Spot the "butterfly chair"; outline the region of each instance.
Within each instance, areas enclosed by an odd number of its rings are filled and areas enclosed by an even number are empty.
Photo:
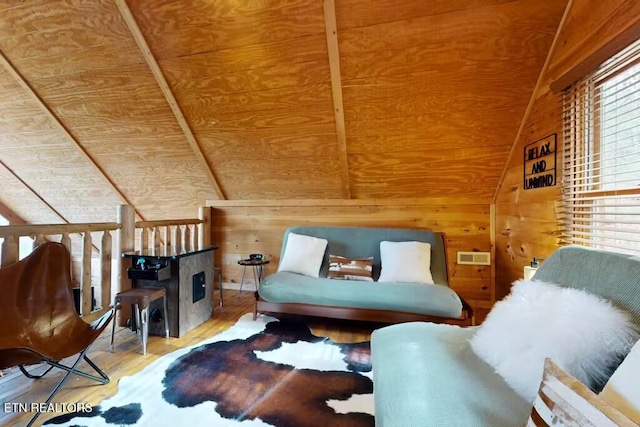
[[[54,396],[72,373],[106,384],[110,379],[86,355],[90,346],[106,327],[113,316],[111,309],[90,325],[80,318],[75,309],[70,272],[70,255],[66,247],[58,243],[51,242],[40,245],[27,257],[16,263],[0,269],[0,370],[17,365],[25,376],[35,379],[43,378],[54,366],[67,372],[51,393],[45,403],[50,403]],[[41,375],[32,375],[24,366],[45,363],[50,367]],[[80,371],[76,367],[82,358],[100,375],[96,376]],[[60,360],[76,354],[80,354],[71,366],[61,365]],[[41,413],[37,412],[27,425],[31,426]]]

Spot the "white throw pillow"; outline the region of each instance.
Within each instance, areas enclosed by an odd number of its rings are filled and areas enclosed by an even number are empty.
[[[611,377],[600,394],[602,399],[621,412],[636,423],[640,424],[640,341],[638,341],[627,356]]]
[[[471,347],[478,356],[494,368],[517,393],[531,404],[534,400],[542,377],[545,357],[550,358],[566,371],[591,388],[603,384],[617,364],[627,353],[638,337],[633,324],[626,313],[614,307],[606,300],[578,289],[565,287],[534,280],[523,280],[514,283],[510,295],[496,304],[471,340]]]
[[[320,269],[328,242],[327,240],[293,233],[289,233],[284,255],[280,262],[278,269],[279,272],[284,271],[296,273],[312,277],[318,278]]]
[[[383,241],[380,243],[381,265],[381,273],[378,282],[402,282],[432,284],[434,283],[430,269],[431,249],[431,245],[427,243],[413,241],[407,242],[395,242]]]

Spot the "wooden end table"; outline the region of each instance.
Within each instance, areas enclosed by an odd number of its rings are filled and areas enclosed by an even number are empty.
[[[252,267],[253,273],[254,274],[255,288],[256,292],[259,288],[259,285],[263,277],[263,269],[264,265],[268,264],[270,260],[264,259],[245,259],[237,261],[239,265],[243,266],[243,270],[238,297],[239,297],[241,293],[246,271],[247,267]]]

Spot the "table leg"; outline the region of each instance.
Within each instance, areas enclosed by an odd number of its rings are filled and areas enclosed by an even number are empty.
[[[141,319],[140,308],[138,304],[134,304],[135,316],[135,329],[136,335],[139,335],[141,330],[141,324],[142,326]]]
[[[242,289],[244,279],[246,270],[246,266],[243,266],[243,271],[242,275],[241,282],[238,294],[238,298],[240,296]]]
[[[255,289],[257,292],[259,284],[259,279],[258,270],[257,266],[253,266],[252,270],[253,270],[254,281],[255,285]]]
[[[163,305],[164,313],[163,313],[165,325],[165,337],[169,339],[169,332],[168,313],[168,308],[167,299],[166,295],[164,296],[163,297]]]
[[[218,275],[219,289],[220,295],[219,300],[219,304],[221,308],[223,305],[223,293],[222,274],[221,269]]]
[[[118,305],[118,301],[114,302],[112,318],[112,328],[110,342],[110,351],[113,352],[114,350],[114,339],[116,323],[116,316]]]
[[[149,308],[148,306],[144,308],[143,308],[140,315],[141,319],[142,327],[141,336],[142,334],[142,339],[143,355],[146,355],[146,351],[148,332],[148,314]]]

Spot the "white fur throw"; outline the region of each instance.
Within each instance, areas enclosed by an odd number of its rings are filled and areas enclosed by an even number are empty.
[[[534,280],[522,280],[514,283],[510,295],[496,304],[471,341],[471,347],[476,354],[495,369],[516,392],[528,402],[533,402],[541,382],[545,358],[549,357],[563,369],[591,388],[604,383],[638,338],[635,327],[624,312],[614,307],[606,300],[578,289],[565,287]]]

